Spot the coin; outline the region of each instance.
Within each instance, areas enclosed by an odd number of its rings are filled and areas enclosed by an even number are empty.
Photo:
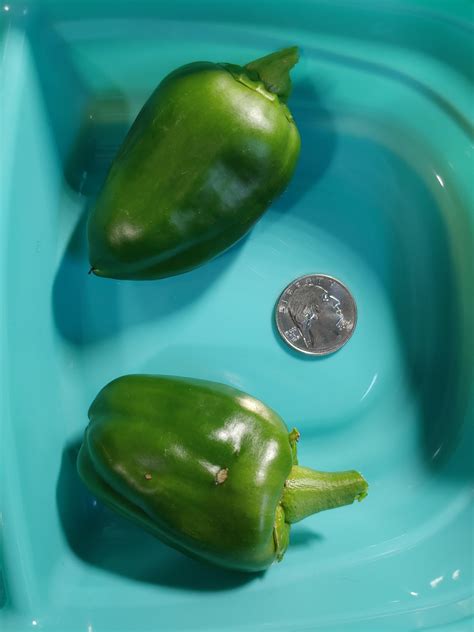
[[[340,281],[330,276],[322,274],[310,274],[298,278],[288,285],[279,297],[276,307],[275,314],[277,328],[284,341],[290,346],[300,352],[311,355],[324,355],[332,353],[341,348],[350,338],[355,328],[357,319],[357,311],[354,299],[345,285]]]

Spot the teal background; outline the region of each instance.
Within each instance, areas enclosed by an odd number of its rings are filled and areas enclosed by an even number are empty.
[[[56,632],[233,630],[466,631],[473,623],[473,529],[472,264],[474,209],[472,177],[473,4],[468,1],[361,1],[124,2],[46,0],[4,3],[1,15],[0,276],[0,625],[2,632],[42,629]],[[283,563],[258,576],[238,575],[190,561],[108,511],[90,496],[77,478],[74,461],[90,402],[105,382],[128,372],[179,374],[229,383],[263,400],[301,431],[300,463],[319,469],[360,469],[371,484],[364,503],[315,516],[293,527],[291,545]],[[302,47],[290,105],[302,136],[302,155],[291,186],[244,240],[208,265],[180,277],[145,283],[111,281],[87,275],[85,216],[122,138],[147,96],[164,75],[181,64],[200,59],[241,63],[292,43]],[[358,326],[349,343],[334,355],[314,359],[295,354],[278,339],[272,320],[277,295],[295,276],[323,272],[340,278],[352,290],[358,305]]]

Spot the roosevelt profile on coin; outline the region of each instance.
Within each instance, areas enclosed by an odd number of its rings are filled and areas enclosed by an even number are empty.
[[[326,275],[318,274],[301,277],[292,282],[282,293],[277,303],[276,314],[277,327],[280,334],[289,345],[299,351],[313,355],[324,355],[335,351],[345,344],[352,334],[356,320],[356,308],[353,298],[348,290],[340,281]]]
[[[291,302],[288,309],[290,316],[301,335],[305,344],[309,348],[313,348],[317,345],[325,347],[331,343],[335,335],[338,336],[347,325],[340,307],[340,302],[336,297],[331,295],[320,285],[303,286],[295,290],[291,298]]]

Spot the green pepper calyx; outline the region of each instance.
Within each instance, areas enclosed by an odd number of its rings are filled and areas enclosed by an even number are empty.
[[[266,89],[271,93],[278,95],[281,101],[286,102],[291,92],[291,86],[290,71],[299,59],[299,49],[295,46],[280,50],[248,63],[244,67],[251,79],[262,81]]]
[[[321,472],[294,464],[284,486],[281,503],[285,516],[285,521],[290,524],[297,522],[315,513],[329,509],[351,504],[356,500],[360,501],[367,495],[368,485],[363,476],[355,470],[339,472]]]
[[[291,114],[286,105],[291,89],[290,69],[299,61],[298,47],[290,47],[276,52],[248,63],[244,67],[228,63],[217,64],[231,73],[235,80],[260,94],[271,101],[278,100],[283,108],[289,121],[293,120]]]

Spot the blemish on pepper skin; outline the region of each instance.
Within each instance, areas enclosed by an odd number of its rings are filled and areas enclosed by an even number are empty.
[[[222,484],[227,480],[228,476],[228,468],[221,468],[217,473],[215,477],[215,481],[216,485],[218,485]]]
[[[145,473],[144,477],[145,477],[146,480],[150,480],[152,479],[152,475],[149,473]]]

